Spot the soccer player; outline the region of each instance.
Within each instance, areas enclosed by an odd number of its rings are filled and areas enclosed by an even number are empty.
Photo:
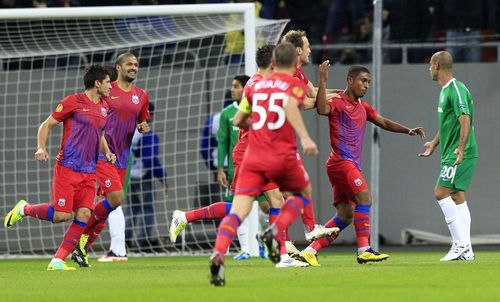
[[[330,128],[331,151],[330,156],[326,163],[326,169],[332,188],[334,197],[333,203],[337,211],[336,215],[326,223],[325,227],[337,227],[341,230],[345,228],[353,221],[357,239],[358,253],[357,259],[358,263],[362,263],[386,260],[390,255],[379,253],[370,247],[370,209],[372,201],[368,186],[361,172],[361,158],[363,139],[367,121],[388,131],[423,137],[426,135],[421,127],[411,129],[383,117],[366,102],[361,99],[368,91],[372,77],[367,67],[357,65],[350,67],[347,76],[347,88],[336,97],[327,100],[326,93],[326,86],[330,64],[328,60],[321,64],[319,70],[320,84],[317,96],[317,113],[328,116]],[[316,255],[319,250],[333,242],[338,234],[335,234],[315,241],[304,250],[305,258],[312,266],[318,266]]]
[[[317,88],[310,82],[302,67],[309,64],[311,51],[309,42],[306,34],[304,31],[296,30],[290,30],[283,36],[282,40],[291,43],[295,47],[297,55],[297,67],[294,73],[294,77],[307,85],[307,91],[302,108],[302,109],[306,110],[316,107],[316,102]],[[306,233],[314,231],[316,227],[316,222],[312,205],[310,202],[305,208],[301,216]],[[298,257],[300,253],[290,240],[286,240],[287,252],[295,257]],[[329,97],[332,97],[336,90],[328,89]],[[302,161],[299,152],[297,152],[297,156],[302,166]],[[311,241],[312,237],[306,237],[307,241]]]
[[[109,214],[116,209],[113,219],[114,223],[110,225],[111,242],[110,251],[100,259],[101,262],[128,261],[125,249],[125,219],[120,205],[124,202],[124,196],[123,185],[126,173],[132,138],[136,128],[142,133],[150,132],[150,128],[147,122],[150,118],[148,107],[149,98],[147,93],[133,84],[136,78],[139,66],[137,57],[130,53],[123,53],[117,57],[115,64],[118,77],[111,85],[110,95],[108,99],[109,107],[109,112],[104,134],[110,149],[117,157],[116,165],[111,165],[100,155],[97,165],[97,179],[100,186],[98,194],[106,196],[97,203],[73,256],[73,260],[81,266],[88,266],[87,252],[104,227]]]
[[[475,259],[471,244],[470,233],[471,218],[465,194],[471,182],[476,165],[478,154],[478,150],[474,130],[474,115],[473,102],[471,94],[465,85],[453,77],[452,69],[453,59],[449,52],[439,51],[431,57],[429,69],[432,80],[437,81],[442,88],[440,94],[438,104],[438,131],[432,141],[424,143],[425,151],[418,156],[429,157],[440,143],[440,157],[441,167],[434,193],[436,199],[443,213],[453,240],[451,249],[440,261],[465,260],[471,261]]]
[[[100,150],[105,154],[104,158],[113,164],[116,159],[115,155],[111,153],[104,140],[103,133],[108,113],[108,105],[104,98],[109,95],[111,84],[108,72],[102,67],[98,65],[92,65],[86,72],[84,76],[85,91],[65,97],[58,105],[55,110],[39,127],[37,138],[38,148],[35,154],[35,159],[40,162],[47,161],[49,156],[46,146],[46,141],[51,130],[61,122],[63,122],[63,133],[60,151],[57,155],[53,178],[51,203],[33,204],[28,203],[24,200],[20,200],[17,204],[4,218],[4,227],[9,228],[27,216],[54,223],[58,223],[70,220],[73,212],[74,218],[64,236],[62,242],[48,266],[47,270],[75,270],[75,268],[67,266],[64,260],[76,246],[80,237],[86,226],[94,206],[96,165]]]
[[[306,86],[293,78],[296,60],[296,53],[293,45],[285,42],[278,45],[273,52],[274,72],[257,83],[245,95],[253,111],[244,112],[247,116],[252,115],[248,145],[240,169],[235,191],[235,196],[230,214],[224,218],[219,227],[213,254],[210,258],[210,283],[215,286],[225,286],[224,267],[224,255],[233,238],[240,223],[250,212],[253,200],[262,193],[263,186],[270,181],[274,181],[281,189],[295,193],[281,207],[281,212],[273,226],[262,235],[261,239],[269,249],[269,258],[275,263],[279,262],[283,244],[280,235],[300,214],[305,205],[311,201],[311,188],[306,171],[302,168],[296,159],[296,153],[297,143],[295,137],[294,130],[298,133],[305,155],[317,155],[318,151],[316,144],[311,140],[305,127],[298,107],[302,104],[306,91]],[[248,118],[243,120],[248,123]]]
[[[237,111],[242,98],[244,88],[250,78],[246,75],[238,75],[233,78],[231,88],[231,95],[233,100],[233,104],[223,109],[220,116],[218,132],[217,131],[218,149],[218,173],[217,175],[218,183],[225,188],[225,200],[229,202],[233,201],[233,194],[230,185],[232,184],[234,175],[233,154],[233,150],[238,142],[239,130],[233,123],[233,118]],[[248,233],[249,231],[249,223],[246,219],[238,229],[238,239],[241,251],[233,258],[236,260],[245,260],[250,258]],[[227,159],[227,176],[224,168],[225,162]]]

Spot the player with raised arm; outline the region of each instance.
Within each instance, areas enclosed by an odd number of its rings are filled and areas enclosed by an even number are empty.
[[[438,131],[433,140],[424,144],[425,151],[419,155],[424,158],[430,156],[438,145],[440,145],[440,153],[441,169],[434,191],[435,197],[443,213],[453,241],[449,252],[440,261],[466,260],[470,261],[475,259],[471,244],[470,234],[471,216],[466,200],[466,192],[472,179],[478,158],[478,149],[474,131],[474,111],[471,93],[463,83],[455,79],[452,72],[453,60],[451,54],[445,51],[436,52],[431,58],[429,69],[432,80],[437,81],[442,88],[440,93],[438,105]]]
[[[252,113],[239,111],[236,115],[252,116],[248,145],[240,169],[235,191],[235,196],[230,214],[224,218],[219,227],[213,254],[210,258],[210,283],[215,286],[225,286],[224,265],[224,255],[233,238],[241,221],[246,218],[251,209],[252,203],[256,196],[261,195],[263,186],[270,181],[274,181],[282,189],[293,193],[281,208],[281,212],[276,221],[260,238],[269,249],[269,258],[275,263],[279,262],[283,244],[280,235],[300,214],[305,205],[311,201],[311,188],[307,174],[299,164],[296,158],[296,151],[297,145],[294,130],[298,133],[305,155],[318,155],[318,149],[309,136],[304,124],[298,107],[302,104],[306,91],[306,86],[292,77],[296,67],[296,53],[293,45],[286,42],[280,44],[274,49],[273,58],[275,69],[271,75],[264,78],[253,86],[245,96],[251,106]],[[246,123],[249,119],[243,118],[242,121]]]
[[[117,157],[116,165],[112,165],[105,161],[104,157],[100,156],[97,165],[97,179],[100,186],[99,193],[106,197],[97,203],[73,256],[73,260],[81,266],[88,266],[88,259],[87,252],[104,227],[109,214],[116,209],[116,230],[110,230],[111,236],[116,236],[121,240],[112,240],[111,250],[99,261],[110,262],[127,260],[125,249],[125,220],[120,206],[124,201],[123,185],[126,172],[132,139],[136,128],[142,133],[147,133],[150,129],[147,122],[150,118],[148,110],[149,97],[147,93],[133,84],[136,78],[139,66],[137,57],[130,53],[123,53],[117,57],[115,64],[118,77],[111,85],[110,95],[108,99],[109,107],[109,112],[104,134],[110,149]],[[114,247],[121,250],[115,252]]]
[[[372,77],[367,67],[357,65],[350,67],[347,76],[347,88],[336,97],[327,100],[326,91],[326,86],[330,64],[328,60],[320,65],[319,73],[320,77],[320,84],[317,96],[317,114],[329,116],[331,151],[330,156],[326,163],[326,169],[332,188],[334,197],[333,203],[337,211],[336,215],[326,223],[324,227],[337,227],[341,230],[347,227],[353,221],[357,239],[358,252],[357,257],[358,263],[362,263],[386,260],[390,255],[379,253],[370,247],[370,209],[372,201],[368,186],[362,174],[361,159],[363,140],[367,121],[388,131],[422,137],[426,135],[421,127],[411,129],[383,117],[366,102],[361,99],[368,91]],[[317,252],[334,241],[338,234],[334,234],[333,236],[322,238],[313,242],[301,253],[306,255],[305,259],[313,266],[319,265],[316,258]]]
[[[74,219],[64,235],[62,242],[48,266],[47,270],[72,270],[76,268],[67,266],[64,260],[77,245],[78,241],[86,226],[94,206],[96,168],[99,153],[102,152],[107,161],[114,163],[116,159],[115,155],[111,153],[103,137],[103,133],[108,113],[108,105],[105,99],[110,93],[111,84],[108,72],[102,67],[98,65],[91,65],[84,75],[85,91],[65,97],[58,105],[55,110],[39,127],[37,138],[38,148],[35,154],[35,159],[40,162],[48,160],[49,156],[46,146],[46,141],[51,130],[63,121],[63,132],[60,150],[56,158],[52,188],[52,194],[51,203],[31,204],[21,199],[14,208],[5,216],[4,227],[9,228],[27,216],[55,223],[69,221],[74,213]]]

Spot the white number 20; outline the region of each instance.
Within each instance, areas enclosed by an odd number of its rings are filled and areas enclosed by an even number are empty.
[[[268,129],[275,130],[281,128],[285,122],[285,113],[284,109],[280,106],[275,104],[276,100],[284,100],[286,94],[282,92],[275,92],[270,95],[266,93],[257,93],[253,95],[252,108],[253,112],[256,112],[259,116],[259,121],[252,124],[252,128],[255,130],[262,128],[266,122],[267,118],[267,112],[265,107],[259,105],[258,101],[264,101],[269,99],[269,112],[274,112],[279,116],[275,122],[268,122],[267,125]]]

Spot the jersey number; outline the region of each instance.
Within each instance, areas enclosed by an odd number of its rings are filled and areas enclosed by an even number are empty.
[[[259,101],[269,100],[268,112],[274,112],[279,116],[275,122],[268,122],[266,127],[270,130],[275,130],[280,128],[284,125],[285,121],[285,113],[284,109],[280,106],[275,104],[276,100],[283,100],[286,94],[282,92],[275,92],[270,95],[266,93],[257,93],[253,95],[252,108],[253,112],[256,112],[259,116],[259,121],[252,124],[252,128],[255,130],[261,129],[266,123],[267,117],[267,112],[265,107],[259,105]]]

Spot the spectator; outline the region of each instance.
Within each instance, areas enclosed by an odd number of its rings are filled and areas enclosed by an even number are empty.
[[[463,0],[443,0],[441,8],[441,15],[443,16],[447,42],[456,43],[465,43],[469,46],[464,48],[453,47],[447,49],[453,58],[454,62],[481,62],[481,47],[470,47],[470,45],[478,45],[481,41],[481,34],[480,30],[484,27],[487,19],[484,9],[485,6],[482,0],[477,1]]]
[[[158,179],[162,184],[167,192],[168,188],[167,175],[166,171],[162,166],[158,157],[159,153],[159,136],[152,130],[144,135],[136,131],[132,141],[131,150],[134,158],[130,174],[130,186],[129,197],[130,203],[127,208],[126,213],[126,240],[130,245],[134,232],[140,251],[151,252],[154,247],[158,245],[158,240],[153,237],[153,227],[155,223],[154,197],[154,178]],[[151,123],[154,119],[154,104],[149,102],[149,111],[151,118]]]

